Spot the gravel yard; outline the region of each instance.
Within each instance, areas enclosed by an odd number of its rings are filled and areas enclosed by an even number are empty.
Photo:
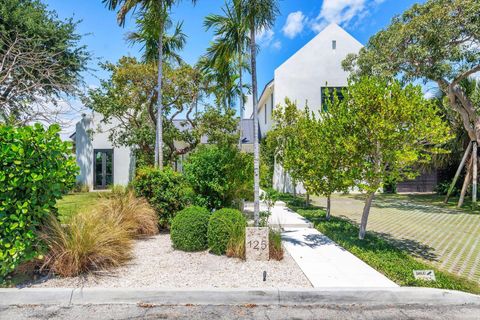
[[[237,259],[214,255],[207,252],[188,253],[181,251],[174,250],[171,245],[170,236],[165,233],[154,237],[136,242],[134,252],[134,258],[128,265],[100,274],[93,274],[71,278],[53,278],[36,284],[32,287],[116,287],[143,288],[147,287],[156,288],[271,288],[275,287],[286,288],[308,288],[312,287],[310,283],[291,256],[285,252],[283,261],[271,261],[265,262],[249,261],[245,262]],[[263,282],[263,270],[267,271],[267,281]]]

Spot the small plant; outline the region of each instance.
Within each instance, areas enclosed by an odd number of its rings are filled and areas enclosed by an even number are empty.
[[[76,214],[69,219],[66,225],[62,225],[54,215],[50,218],[42,237],[48,249],[48,253],[45,260],[44,268],[48,268],[55,273],[65,277],[75,276],[83,273],[103,270],[112,267],[120,266],[131,258],[132,240],[130,235],[118,217],[106,215],[97,210],[91,210]]]
[[[284,251],[283,251],[281,235],[280,231],[279,231],[271,229],[269,231],[269,258],[274,260],[278,260],[279,261],[283,259]]]
[[[207,235],[210,216],[210,212],[204,208],[196,206],[192,206],[184,209],[181,211],[173,218],[171,226],[170,235],[172,242],[174,248],[185,251],[200,251],[208,248],[208,244]]]
[[[132,237],[152,236],[158,233],[158,221],[157,216],[154,210],[144,198],[137,198],[133,192],[134,191],[127,191],[124,189],[116,189],[116,191],[111,193],[108,197],[99,202],[97,207],[95,209],[104,215],[119,220],[122,225]]]
[[[259,227],[267,227],[268,225],[268,220],[271,214],[269,211],[260,211],[259,214]]]
[[[245,218],[239,210],[231,209],[220,209],[212,214],[209,221],[208,231],[207,235],[208,239],[208,246],[211,252],[218,255],[226,254],[227,247],[237,228],[241,227],[245,228],[247,223]]]
[[[279,192],[273,189],[268,189],[262,193],[261,198],[265,203],[267,207],[267,211],[271,214],[271,211],[272,209],[275,205],[278,200],[279,200],[280,196]]]
[[[239,258],[240,259],[245,260],[245,244],[246,230],[245,225],[242,220],[233,226],[232,230],[233,230],[229,241],[227,245],[226,254],[229,257]]]
[[[151,167],[146,167],[138,170],[132,185],[137,196],[146,198],[149,203],[155,210],[157,214],[160,226],[164,228],[168,228],[172,219],[176,213],[188,205],[191,196],[189,189],[180,173],[176,172],[169,168],[162,170]]]

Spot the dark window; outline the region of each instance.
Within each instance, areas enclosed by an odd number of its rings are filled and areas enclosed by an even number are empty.
[[[273,96],[273,92],[271,95],[271,115],[273,118],[273,111],[274,105]]]
[[[113,149],[94,149],[94,189],[105,189],[108,187],[113,185]]]
[[[332,43],[332,49],[335,50],[336,50],[337,43],[336,40],[333,40]]]
[[[264,107],[265,111],[265,124],[267,124],[267,105],[266,103]]]
[[[336,95],[341,102],[344,98],[342,91],[345,87],[322,87],[321,90],[321,104],[323,112],[327,112],[327,104],[326,106],[327,97],[332,103],[334,99],[334,95]]]

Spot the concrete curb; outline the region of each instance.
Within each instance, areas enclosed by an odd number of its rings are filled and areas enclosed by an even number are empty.
[[[116,288],[78,288],[74,289],[56,288],[0,289],[0,306],[21,305],[73,305],[96,304],[100,305],[119,304],[137,304],[142,303],[156,305],[243,305],[247,304],[264,305],[361,305],[369,306],[402,305],[448,306],[469,305],[480,308],[480,296],[457,291],[428,288],[339,288],[311,289],[229,289],[183,290]]]

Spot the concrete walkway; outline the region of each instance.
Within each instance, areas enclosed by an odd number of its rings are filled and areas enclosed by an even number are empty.
[[[312,284],[314,288],[335,287],[359,287],[382,288],[397,287],[399,286],[349,252],[315,229],[310,222],[293,211],[286,207],[285,203],[279,201],[272,210],[272,214],[269,219],[269,225],[282,228],[282,236],[284,247],[297,263]]]

